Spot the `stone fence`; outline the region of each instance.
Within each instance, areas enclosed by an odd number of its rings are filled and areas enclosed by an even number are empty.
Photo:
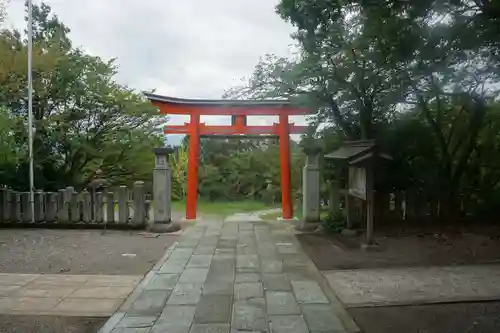
[[[144,182],[134,182],[133,188],[129,189],[125,186],[118,186],[116,193],[106,190],[99,192],[91,192],[84,190],[78,193],[74,191],[74,187],[68,187],[57,192],[51,192],[35,191],[34,196],[34,225],[33,223],[29,192],[18,192],[7,189],[0,189],[0,226],[45,225],[78,226],[105,226],[127,228],[144,228],[149,220],[151,203],[151,195],[145,194]]]

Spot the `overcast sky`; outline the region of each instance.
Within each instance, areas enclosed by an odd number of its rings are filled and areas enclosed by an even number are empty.
[[[242,83],[241,78],[250,76],[260,57],[268,53],[284,56],[291,55],[293,42],[290,35],[293,30],[292,26],[284,22],[275,12],[276,0],[68,0],[46,0],[54,12],[71,30],[70,36],[74,44],[93,54],[105,59],[116,58],[119,66],[118,81],[139,90],[156,89],[157,93],[175,97],[194,98],[220,98],[225,90]],[[24,28],[24,0],[9,0],[7,26]],[[270,123],[272,119],[250,119],[250,123]],[[228,119],[203,119],[209,123],[225,123]],[[171,123],[185,121],[179,118]],[[40,4],[40,0],[32,0],[36,4]]]

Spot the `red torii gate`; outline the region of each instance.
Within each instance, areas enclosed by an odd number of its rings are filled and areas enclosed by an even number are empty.
[[[164,134],[187,134],[189,138],[187,199],[186,212],[186,219],[196,219],[198,192],[198,174],[199,142],[200,136],[235,136],[243,138],[252,137],[257,138],[276,137],[280,138],[280,157],[282,201],[282,214],[284,219],[293,219],[293,207],[291,194],[290,143],[289,134],[298,134],[303,133],[307,130],[307,126],[299,126],[289,123],[289,115],[304,115],[311,112],[306,108],[294,106],[287,100],[208,100],[175,98],[147,93],[146,97],[151,101],[153,105],[159,108],[161,114],[168,114],[189,115],[191,120],[183,125],[165,125]],[[200,115],[231,115],[233,120],[232,125],[208,125],[200,122]],[[247,126],[246,116],[279,116],[279,122],[269,126]]]

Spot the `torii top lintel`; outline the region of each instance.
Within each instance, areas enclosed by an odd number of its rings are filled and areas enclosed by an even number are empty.
[[[194,99],[186,99],[163,96],[150,93],[144,93],[154,106],[158,107],[161,114],[178,114],[217,115],[236,115],[262,116],[271,115],[304,115],[312,113],[307,108],[293,105],[289,100],[216,100]]]

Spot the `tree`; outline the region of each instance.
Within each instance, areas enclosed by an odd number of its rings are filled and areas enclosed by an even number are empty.
[[[8,0],[0,0],[0,23],[3,22],[3,21],[7,15],[6,9]]]
[[[334,12],[331,7],[331,1],[282,1],[278,8],[279,14],[298,28],[294,36],[300,47],[300,52],[296,59],[290,60],[268,56],[257,65],[248,85],[238,91],[247,94],[283,96],[294,98],[300,103],[304,103],[319,111],[315,124],[324,124],[336,126],[342,130],[348,139],[361,139],[373,138],[376,134],[378,124],[387,122],[395,111],[397,103],[403,100],[404,96],[397,71],[387,64],[387,59],[380,57],[378,47],[381,42],[372,40],[357,28],[359,24],[356,18],[352,19],[352,10]],[[238,90],[229,93],[234,96]]]
[[[323,139],[325,147],[333,148],[345,139],[376,138],[395,156],[393,167],[380,184],[410,190],[424,191],[440,200],[440,215],[451,218],[457,211],[459,198],[491,198],[490,192],[499,191],[496,172],[486,167],[493,162],[484,156],[484,145],[493,150],[498,109],[495,104],[498,97],[500,4],[496,1],[437,0],[411,1],[390,0],[381,2],[354,0],[343,1],[330,0],[282,0],[277,8],[278,14],[296,27],[295,38],[299,46],[298,55],[290,60],[269,56],[263,58],[244,87],[228,92],[231,96],[286,96],[319,111],[314,124],[320,129],[315,135]],[[489,184],[483,188],[480,178]]]
[[[172,197],[175,199],[184,199],[186,195],[187,174],[188,170],[188,151],[184,143],[176,149],[170,160],[170,164],[172,172]]]
[[[37,187],[52,190],[69,185],[81,187],[86,185],[98,168],[102,169],[110,184],[150,178],[154,162],[151,152],[152,148],[162,144],[162,138],[157,128],[156,111],[145,98],[127,87],[114,82],[114,76],[117,69],[112,60],[106,62],[97,57],[87,55],[84,51],[72,47],[68,34],[69,30],[51,11],[49,6],[44,3],[40,6],[33,6],[33,108],[35,131],[34,140],[35,182]],[[17,129],[15,139],[16,144],[22,146],[27,142],[26,125],[27,112],[26,69],[26,42],[19,31],[2,30],[0,34],[0,57],[6,61],[0,62],[0,104],[9,110],[12,119],[16,120]],[[21,189],[27,187],[26,177],[18,177],[27,171],[27,159],[19,160],[17,181],[9,185]]]
[[[26,145],[22,146],[16,145],[15,138],[15,125],[16,121],[5,107],[0,106],[0,185],[8,184],[15,179],[14,176],[16,173],[19,161],[26,158]]]

